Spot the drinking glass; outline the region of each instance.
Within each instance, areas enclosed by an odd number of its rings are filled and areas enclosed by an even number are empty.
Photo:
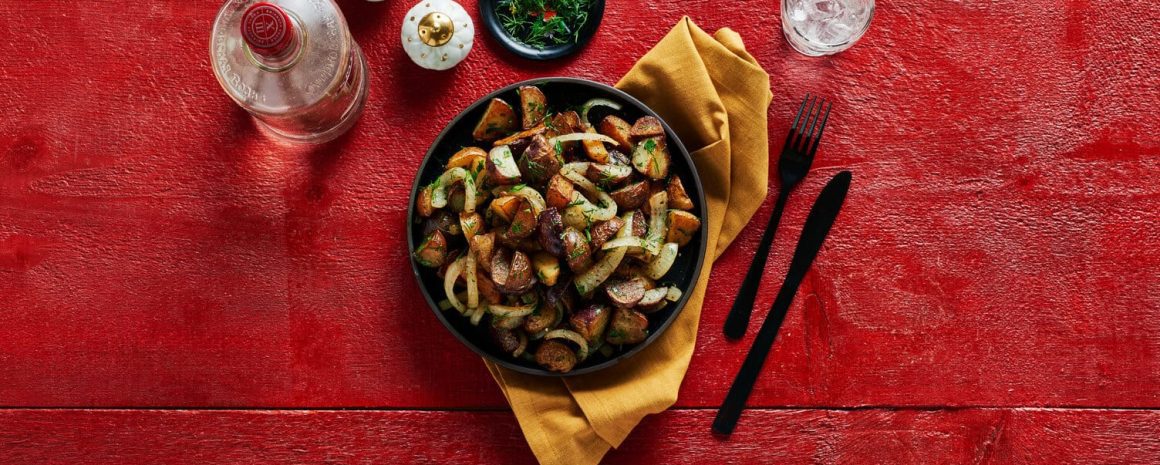
[[[833,54],[851,47],[868,29],[875,7],[875,0],[781,0],[781,16],[784,35],[792,47],[800,53],[810,56],[820,56]]]

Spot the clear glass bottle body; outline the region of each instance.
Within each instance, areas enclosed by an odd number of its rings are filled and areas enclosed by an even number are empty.
[[[215,22],[210,43],[211,63],[218,81],[231,98],[255,117],[260,124],[278,136],[294,141],[320,143],[334,139],[353,126],[362,112],[367,95],[368,79],[366,64],[361,51],[350,35],[344,18],[334,0],[228,0],[220,10]],[[253,46],[253,39],[244,34],[244,18],[257,5],[273,5],[285,13],[293,41],[275,53]]]
[[[810,56],[830,55],[847,49],[860,39],[869,27],[875,7],[875,0],[781,0],[781,20],[785,37],[791,46],[800,53]]]

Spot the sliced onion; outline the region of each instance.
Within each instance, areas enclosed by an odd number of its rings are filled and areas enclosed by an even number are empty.
[[[582,105],[580,114],[581,122],[589,127],[593,126],[588,119],[588,113],[593,107],[600,106],[611,108],[613,110],[621,110],[622,108],[621,104],[604,98],[596,98],[588,101]]]
[[[582,361],[586,359],[588,355],[588,344],[582,336],[574,331],[565,329],[557,329],[546,334],[544,338],[546,340],[559,339],[565,339],[575,343],[578,347],[577,356],[579,361]]]
[[[674,263],[678,254],[678,244],[674,243],[666,243],[654,259],[649,262],[646,268],[646,275],[650,278],[655,280],[661,278],[667,273]]]
[[[438,303],[439,310],[445,311],[454,308],[448,299],[444,299]],[[456,294],[457,298],[462,300],[466,298],[466,292],[461,292]]]
[[[521,317],[508,317],[504,318],[500,317],[493,317],[492,321],[492,325],[497,328],[506,329],[510,329],[508,330],[519,328],[525,321],[525,317],[519,316]]]
[[[474,212],[476,205],[476,187],[475,180],[467,170],[461,167],[457,167],[446,171],[437,179],[431,192],[431,205],[435,208],[443,208],[447,206],[449,199],[449,191],[453,184],[460,182],[464,184],[465,198],[465,206],[464,210],[467,212]]]
[[[546,203],[542,195],[532,187],[521,184],[519,185],[502,187],[494,189],[492,193],[497,196],[510,195],[520,197],[528,201],[529,205],[532,207],[533,213],[537,218],[547,207]]]
[[[603,257],[595,264],[575,278],[574,284],[578,292],[583,296],[589,295],[602,283],[607,280],[623,260],[627,249],[622,246],[605,253]],[[630,237],[632,227],[625,226],[617,233],[617,238]],[[634,212],[628,212],[624,216],[625,225],[631,225],[633,220]]]
[[[513,357],[519,357],[523,354],[527,347],[528,343],[528,338],[524,332],[520,331],[517,335],[519,339],[519,343],[516,349],[512,353]]]
[[[535,341],[542,340],[549,331],[547,328],[539,332],[535,333],[529,335],[530,340]]]
[[[651,212],[650,221],[645,248],[650,254],[655,255],[659,253],[663,240],[666,236],[667,208],[668,197],[666,191],[659,191],[651,196],[649,200]]]
[[[567,179],[575,184],[589,196],[597,199],[600,205],[596,205],[578,192],[573,191],[571,203],[576,203],[568,210],[575,209],[581,212],[590,220],[601,221],[609,220],[617,214],[617,205],[610,195],[603,191],[576,170],[581,163],[570,163],[560,170],[560,174]]]
[[[488,306],[489,312],[495,316],[501,318],[515,318],[524,317],[533,313],[539,303],[533,303],[522,306],[513,306],[493,304]]]
[[[672,302],[676,302],[681,298],[683,294],[681,290],[675,286],[669,286],[665,299]]]
[[[453,309],[454,308],[461,314],[465,313],[466,307],[460,301],[454,291],[454,287],[455,283],[462,271],[466,259],[462,256],[448,266],[444,280],[444,288],[447,299]]]
[[[464,266],[464,271],[466,276],[467,292],[467,307],[474,310],[479,308],[479,296],[477,280],[477,270],[475,254],[469,250],[466,254],[466,260]]]
[[[486,305],[480,307],[473,310],[474,313],[470,316],[470,323],[474,326],[478,326],[486,312]]]
[[[576,141],[595,141],[612,144],[616,144],[615,140],[602,134],[594,133],[572,133],[553,137],[548,142],[553,147],[556,143],[560,143]]]
[[[645,291],[644,295],[637,305],[646,306],[654,305],[662,301],[669,291],[663,287],[661,288],[656,288]]]

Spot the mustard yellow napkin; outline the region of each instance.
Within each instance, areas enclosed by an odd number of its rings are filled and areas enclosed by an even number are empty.
[[[739,35],[725,28],[710,36],[686,17],[630,70],[616,86],[643,101],[667,121],[691,152],[703,184],[708,202],[707,228],[711,255],[707,260],[685,309],[661,337],[642,352],[623,363],[590,375],[561,379],[529,376],[488,363],[488,368],[504,392],[533,451],[542,464],[597,464],[610,447],[618,447],[645,415],[661,412],[673,405],[693,354],[701,308],[713,261],[737,235],[766,197],[768,162],[767,111],[771,98],[769,77],[746,51]]]

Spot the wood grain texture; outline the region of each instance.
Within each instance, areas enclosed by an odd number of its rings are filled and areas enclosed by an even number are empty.
[[[844,411],[794,410],[759,410],[746,412],[747,420],[728,441],[708,434],[712,410],[672,410],[646,420],[621,448],[607,455],[606,464],[665,463],[708,464],[953,464],[1154,464],[1160,461],[1160,413],[1154,411],[983,409],[922,411],[873,409]],[[325,411],[207,411],[9,410],[0,412],[0,463],[119,465],[127,463],[165,463],[169,464],[242,463],[285,464],[312,463],[358,464],[381,463],[480,463],[535,464],[510,412]]]
[[[802,95],[813,91],[836,101],[816,167],[789,202],[767,271],[778,283],[811,200],[829,174],[849,168],[856,178],[845,209],[797,298],[750,404],[762,406],[1049,406],[1160,407],[1160,183],[1160,116],[1151,109],[1159,100],[1160,16],[1140,13],[1134,2],[1047,1],[952,2],[922,1],[880,2],[870,33],[849,52],[823,60],[793,54],[780,36],[778,16],[769,0],[619,0],[611,3],[595,42],[579,56],[546,64],[518,60],[482,34],[469,58],[453,72],[427,72],[412,66],[398,45],[398,23],[411,2],[341,2],[370,64],[372,80],[367,112],[349,135],[321,148],[282,147],[264,138],[213,81],[206,49],[216,2],[89,2],[82,9],[62,0],[0,3],[0,109],[0,256],[0,406],[355,407],[503,407],[504,400],[477,358],[446,333],[423,304],[410,272],[403,237],[408,187],[427,145],[459,110],[497,86],[535,76],[571,75],[613,83],[686,12],[707,30],[733,26],[774,79],[770,131],[774,154]],[[715,266],[696,353],[678,405],[718,405],[750,341],[726,342],[719,330],[761,232],[751,227]],[[508,415],[445,414],[444,432],[465,421],[482,434],[493,421],[506,425],[500,436],[515,438]],[[191,417],[246,424],[266,416],[173,413],[159,416],[157,426]],[[127,428],[142,415],[98,413],[90,418]],[[660,422],[672,431],[704,413],[680,413]],[[758,309],[768,308],[777,290],[769,284],[759,293]],[[50,413],[31,423],[64,434]],[[189,426],[192,437],[217,434],[212,427]],[[762,225],[772,206],[769,200],[754,222]],[[1122,413],[1123,418],[1154,419],[1149,413]],[[301,431],[328,434],[314,425]]]

